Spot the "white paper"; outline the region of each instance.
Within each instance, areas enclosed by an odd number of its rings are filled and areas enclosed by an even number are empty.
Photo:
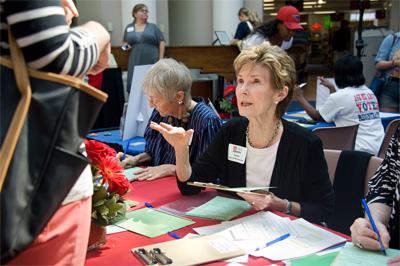
[[[106,234],[111,234],[127,231],[127,230],[121,227],[120,227],[113,225],[109,225],[107,226],[106,227]]]
[[[322,85],[320,80],[317,77],[316,99],[316,109],[319,110],[323,105],[330,94],[330,90],[326,87]],[[327,80],[333,83],[337,91],[337,87],[335,83],[334,78],[324,78]]]
[[[235,265],[233,264],[232,263],[246,263],[248,262],[249,255],[247,254],[240,256],[227,260],[224,261],[227,262],[228,262],[232,264],[227,264],[230,265]],[[242,264],[238,264],[240,265],[242,265]],[[239,265],[237,264],[235,264],[237,265]]]
[[[142,65],[138,66],[135,66],[133,75],[131,88],[129,96],[127,112],[126,114],[124,128],[123,137],[123,141],[137,136],[143,136],[150,117],[153,109],[148,106],[148,102],[142,88],[144,77],[152,65]]]

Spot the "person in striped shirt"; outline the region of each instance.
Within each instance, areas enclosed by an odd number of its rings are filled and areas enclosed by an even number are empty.
[[[29,68],[81,77],[88,73],[96,74],[101,71],[107,66],[110,47],[110,36],[101,24],[93,21],[72,29],[69,26],[73,17],[79,15],[72,0],[0,0],[0,17],[1,21],[0,34],[0,56],[6,56],[10,54],[8,38],[8,28],[12,32]],[[41,233],[27,249],[7,263],[11,265],[83,265],[85,259],[91,219],[91,196],[93,192],[92,177],[89,166],[83,172],[58,209]],[[0,89],[1,108],[7,108],[7,99]]]
[[[148,97],[149,105],[155,108],[148,122],[166,123],[187,129],[193,129],[194,133],[191,145],[189,149],[190,161],[194,162],[198,156],[204,152],[221,126],[222,122],[217,114],[213,111],[211,107],[200,98],[192,98],[190,93],[192,82],[189,70],[183,64],[179,63],[173,59],[160,59],[148,72],[145,77],[143,86],[144,90]],[[127,156],[121,163],[125,167],[147,164],[152,165],[136,172],[135,174],[139,180],[151,180],[167,176],[176,175],[175,168],[175,153],[173,148],[163,137],[160,133],[151,129],[148,124],[144,135],[146,142],[145,152],[135,156]],[[123,154],[119,152],[118,157],[121,158]]]

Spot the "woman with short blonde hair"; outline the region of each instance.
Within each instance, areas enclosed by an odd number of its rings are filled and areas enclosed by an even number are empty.
[[[190,186],[186,183],[197,181],[218,184],[231,187],[271,187],[266,195],[258,195],[246,193],[237,193],[257,210],[279,211],[304,218],[313,222],[320,223],[327,221],[333,210],[334,201],[332,188],[320,139],[310,131],[298,125],[281,118],[292,96],[296,75],[293,61],[280,47],[263,44],[241,52],[234,63],[237,79],[236,93],[239,112],[242,117],[231,120],[224,124],[207,150],[195,163],[189,164],[187,148],[194,131],[175,127],[165,124],[152,123],[150,127],[160,132],[169,143],[174,147],[176,156],[176,169],[179,188],[183,194],[194,194],[201,191],[196,187]]]

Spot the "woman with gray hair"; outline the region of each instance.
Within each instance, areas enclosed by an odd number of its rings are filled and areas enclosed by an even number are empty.
[[[299,216],[316,223],[324,222],[329,218],[333,210],[334,196],[320,139],[306,129],[293,123],[283,120],[282,117],[292,97],[296,79],[295,67],[293,61],[280,47],[263,44],[241,52],[234,62],[237,79],[236,93],[240,117],[225,123],[204,154],[191,166],[189,158],[188,147],[194,131],[172,126],[165,123],[151,123],[150,127],[160,132],[169,143],[174,147],[176,156],[176,169],[179,188],[183,194],[194,194],[199,192],[200,188],[187,185],[188,181],[212,182],[231,187],[271,187],[271,192],[265,195],[259,195],[247,193],[237,193],[247,201],[257,210],[281,211],[292,215]]]
[[[158,123],[166,123],[183,128],[194,132],[191,146],[188,151],[190,162],[194,162],[197,157],[205,151],[208,145],[216,134],[220,127],[222,122],[218,116],[211,108],[211,107],[200,98],[193,99],[190,94],[192,82],[190,72],[187,67],[173,59],[161,59],[153,66],[145,76],[143,85],[144,91],[148,98],[149,104],[154,110],[149,120]],[[167,176],[176,175],[175,166],[175,153],[173,147],[169,145],[159,133],[147,127],[144,136],[146,143],[145,152],[135,156],[127,156],[122,162],[123,167],[129,167],[139,165],[148,164],[153,165],[136,172],[135,174],[139,180],[151,180]],[[118,153],[120,159],[123,153]]]

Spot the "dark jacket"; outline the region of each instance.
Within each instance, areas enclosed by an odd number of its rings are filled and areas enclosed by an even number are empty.
[[[293,123],[283,120],[283,133],[278,147],[277,156],[271,179],[270,186],[278,187],[270,190],[280,198],[301,203],[301,217],[313,222],[322,222],[327,220],[333,211],[334,201],[334,195],[328,172],[321,142],[319,138],[307,130]],[[231,187],[241,187],[246,186],[246,165],[227,160],[229,143],[246,147],[246,130],[248,123],[247,118],[238,118],[227,122],[220,130],[215,138],[206,151],[192,166],[192,175],[188,181],[194,181],[219,183]],[[200,189],[178,181],[178,185],[182,194],[193,194],[198,193]]]

